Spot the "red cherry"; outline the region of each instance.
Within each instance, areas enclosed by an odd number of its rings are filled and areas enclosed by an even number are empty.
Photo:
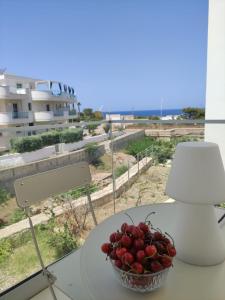
[[[111,251],[110,256],[110,258],[113,260],[119,259],[118,258],[116,254],[116,249],[115,248]]]
[[[121,260],[115,260],[115,263],[114,263],[116,267],[121,268],[122,268],[122,264]]]
[[[155,260],[156,261],[152,261],[150,264],[150,267],[153,273],[154,272],[158,272],[162,270],[163,268],[163,267],[160,263],[159,261]]]
[[[129,225],[127,223],[123,223],[121,226],[121,229],[122,233],[125,233]]]
[[[158,231],[157,231],[155,232],[154,233],[154,240],[161,240],[165,237],[162,235],[163,234]]]
[[[161,264],[162,264],[164,268],[169,268],[172,264],[172,258],[166,255],[160,258]]]
[[[170,244],[168,245],[167,246],[167,251],[169,256],[174,257],[176,255],[176,251],[175,247]]]
[[[111,243],[117,242],[116,241],[116,237],[117,233],[115,232],[111,234],[109,239]]]
[[[139,238],[144,239],[145,238],[145,234],[142,230],[138,228],[138,234]]]
[[[166,252],[166,249],[162,242],[157,241],[155,242],[154,243],[155,247],[156,245],[157,251],[161,254],[162,254]]]
[[[127,235],[123,235],[120,241],[122,246],[129,248],[130,247],[132,243],[132,239],[128,236]]]
[[[115,237],[116,241],[116,242],[120,241],[123,235],[121,232],[117,232]]]
[[[162,239],[164,243],[169,244],[171,244],[171,242],[168,238],[164,237],[162,238],[164,239]]]
[[[116,254],[118,258],[122,258],[122,257],[127,251],[127,249],[123,247],[124,248],[117,248],[116,250]]]
[[[142,239],[138,239],[134,240],[134,244],[133,242],[135,248],[138,250],[140,250],[144,248],[144,240]]]
[[[126,233],[131,234],[132,234],[132,232],[135,227],[134,225],[128,225],[128,227],[126,229]]]
[[[137,250],[133,245],[129,250],[129,251],[134,257],[136,254]]]
[[[136,255],[137,261],[141,263],[142,263],[145,257],[146,257],[145,252],[146,251],[140,250],[139,250]]]
[[[123,264],[121,269],[127,272],[128,270],[129,272],[130,268],[128,265],[124,264]]]
[[[105,254],[109,254],[111,252],[112,248],[111,244],[109,243],[105,243],[103,244],[102,244],[101,248],[102,252],[107,253]]]
[[[145,252],[148,257],[153,257],[157,252],[157,250],[155,246],[154,245],[150,245],[145,248]]]
[[[131,253],[127,252],[122,256],[122,261],[124,264],[131,265],[129,264],[133,263],[134,259],[133,255]]]
[[[134,262],[131,266],[131,270],[135,273],[141,274],[142,272],[143,274],[144,269],[142,265],[143,264],[141,264],[138,262]]]
[[[139,232],[137,227],[133,227],[132,232],[131,233],[134,238],[138,238],[139,236]]]
[[[141,230],[145,233],[149,232],[149,226],[143,222],[140,222],[138,226]]]

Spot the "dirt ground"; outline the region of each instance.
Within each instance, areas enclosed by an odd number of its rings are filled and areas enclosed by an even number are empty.
[[[165,193],[165,187],[170,168],[168,166],[160,165],[155,166],[151,166],[145,173],[141,174],[134,184],[126,191],[116,200],[116,212],[122,211],[132,207],[146,204],[150,204],[163,202],[169,198]],[[113,201],[95,209],[96,217],[99,224],[101,222],[105,219],[113,215]],[[88,235],[90,231],[93,227],[93,222],[90,214],[87,219],[87,230],[82,233],[82,238],[85,239]]]
[[[100,159],[98,164],[94,165],[90,165],[90,169],[93,181],[93,182],[97,184],[99,188],[103,188],[109,184],[113,180],[111,179],[112,161],[111,154],[107,153],[105,153]],[[10,199],[6,202],[6,203],[0,206],[0,218],[4,223],[8,223],[9,224],[14,213],[14,212],[18,207],[15,199],[14,197]],[[134,164],[135,164],[136,160],[133,156],[120,152],[118,152],[114,154],[114,167],[115,169],[120,166],[123,165],[127,165],[129,159],[130,165],[130,166]],[[38,213],[40,208],[47,206],[48,206],[48,200],[46,201],[41,201],[43,202],[35,207],[34,206],[33,214]]]

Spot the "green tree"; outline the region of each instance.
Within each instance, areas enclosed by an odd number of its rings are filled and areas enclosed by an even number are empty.
[[[80,109],[81,103],[79,102],[77,103],[78,113],[78,118],[80,121],[80,113],[81,115]]]
[[[102,120],[103,118],[102,112],[100,111],[95,111],[93,114],[94,119],[97,120]]]
[[[105,123],[103,126],[103,129],[107,135],[108,131],[109,133],[110,127],[109,123]]]
[[[205,109],[203,108],[187,107],[188,108],[183,108],[182,111],[183,113],[182,118],[185,119],[204,119],[205,117]]]
[[[89,134],[93,134],[95,130],[98,126],[99,125],[92,124],[88,124],[87,127]]]
[[[84,110],[83,108],[83,113],[85,118],[87,119],[91,119],[93,116],[93,109],[89,108],[85,108]]]
[[[160,117],[158,116],[149,116],[148,119],[151,120],[160,120]]]

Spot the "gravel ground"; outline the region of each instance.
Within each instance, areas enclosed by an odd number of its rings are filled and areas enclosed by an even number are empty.
[[[116,200],[116,212],[119,212],[135,206],[157,203],[161,203],[170,198],[165,194],[165,187],[168,175],[170,168],[167,166],[158,165],[156,166],[151,166],[146,172],[141,175],[133,185]],[[113,201],[102,206],[97,208],[95,211],[98,222],[99,223],[113,214]],[[93,224],[90,214],[87,219],[87,230],[82,234],[82,238],[85,239],[94,225]]]

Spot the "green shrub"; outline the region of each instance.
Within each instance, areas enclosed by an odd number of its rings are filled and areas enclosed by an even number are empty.
[[[12,251],[12,247],[10,241],[7,239],[3,239],[1,240],[0,241],[0,263],[4,262],[4,260],[8,258],[11,255]]]
[[[93,124],[89,124],[88,126],[87,124],[87,128],[89,133],[93,133],[94,131],[98,126],[98,125]]]
[[[0,218],[0,228],[2,228],[6,226],[6,223],[3,218]]]
[[[172,158],[175,148],[176,145],[174,141],[171,141],[157,140],[153,138],[145,137],[145,138],[135,141],[130,142],[126,148],[126,152],[131,155],[136,156],[141,152],[143,158],[145,155],[144,149],[149,148],[149,150],[148,155],[149,155],[154,158],[155,162],[161,163],[165,163],[168,159]]]
[[[74,128],[76,129],[67,129],[60,132],[61,140],[61,142],[66,143],[71,143],[82,140],[83,136],[83,130],[78,128]]]
[[[110,124],[109,123],[105,123],[103,126],[103,129],[107,135],[108,131],[109,133],[110,128]]]
[[[143,138],[138,140],[137,140],[129,142],[127,147],[126,148],[126,152],[131,155],[135,156],[142,151],[143,151],[150,146],[154,144],[156,140],[152,138],[146,137]]]
[[[116,178],[120,176],[125,173],[128,169],[128,166],[124,165],[122,165],[118,167],[115,169],[115,176]]]
[[[68,196],[67,195],[71,197],[72,199],[76,199],[80,197],[85,196],[87,194],[87,190],[86,187],[77,187],[79,188],[75,188],[63,194],[64,197]],[[89,187],[89,192],[92,193],[98,190],[98,186],[95,184],[90,184]]]
[[[26,214],[25,214],[24,210],[20,209],[21,208],[16,208],[11,217],[10,220],[11,223],[15,223],[20,221],[26,218]]]
[[[24,245],[31,241],[32,239],[31,231],[30,230],[26,230],[19,233],[12,235],[8,238],[6,239],[10,242],[12,249],[15,249]],[[35,231],[37,235],[37,227],[40,225],[36,225],[38,226],[35,226]]]
[[[152,153],[150,155],[154,158],[156,162],[161,163],[167,163],[165,162],[169,159],[171,159],[175,149],[165,145],[155,145],[152,150]]]
[[[9,200],[10,196],[10,195],[5,189],[0,187],[0,205],[3,204],[8,200]]]
[[[89,161],[92,165],[97,166],[102,163],[101,162],[101,161],[98,156],[98,145],[95,143],[88,143],[90,144],[86,144],[85,147],[88,154]]]
[[[61,132],[59,131],[48,131],[50,132],[43,133],[40,135],[42,140],[43,146],[48,146],[60,143]]]
[[[12,138],[10,141],[12,150],[15,151],[19,153],[29,152],[40,149],[44,146],[43,145],[42,140],[40,135],[37,135],[35,136],[20,137]]]
[[[78,248],[78,246],[77,242],[72,233],[69,229],[67,224],[64,224],[63,229],[63,231],[57,230],[59,231],[53,231],[53,232],[49,234],[49,238],[48,243],[50,246],[55,248],[57,258],[60,258],[65,255],[69,253],[74,249]]]
[[[75,142],[83,139],[83,130],[79,128],[75,128],[73,129],[66,129],[59,131],[51,131],[37,135],[33,136],[21,137],[12,138],[10,141],[12,150],[16,152],[21,153],[28,152],[40,149],[45,146],[48,146],[60,143],[60,142],[69,143]]]

